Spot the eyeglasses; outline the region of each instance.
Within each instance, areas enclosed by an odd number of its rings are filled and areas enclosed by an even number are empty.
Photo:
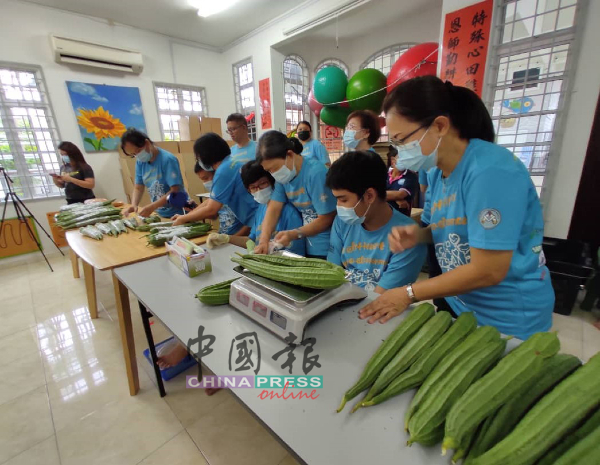
[[[253,184],[248,187],[248,190],[251,194],[259,191],[260,190],[270,187],[270,185],[269,181],[265,179],[261,181],[261,182],[257,184]]]
[[[349,125],[344,129],[348,130],[352,130],[359,131],[363,130],[363,128],[353,125]]]
[[[228,128],[226,132],[230,134],[231,134],[240,128],[244,126],[241,125],[239,126],[238,126],[234,128],[230,128],[230,129]]]
[[[416,129],[403,138],[401,139],[392,139],[391,142],[395,145],[404,145],[407,139],[408,139],[422,129],[429,126],[430,125],[421,125]]]

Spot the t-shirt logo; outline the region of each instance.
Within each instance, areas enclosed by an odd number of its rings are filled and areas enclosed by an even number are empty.
[[[479,217],[479,221],[484,229],[492,229],[498,225],[501,221],[501,215],[499,211],[495,209],[485,209],[480,212]]]

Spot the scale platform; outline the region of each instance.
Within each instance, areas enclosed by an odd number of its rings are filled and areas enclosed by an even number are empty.
[[[362,288],[350,283],[346,283],[334,289],[322,290],[316,290],[274,281],[254,274],[238,265],[234,270],[244,276],[231,284],[230,305],[246,315],[282,339],[288,338],[290,332],[295,335],[297,344],[303,340],[305,328],[310,321],[321,313],[333,307],[343,304],[351,304],[366,298],[367,292]]]

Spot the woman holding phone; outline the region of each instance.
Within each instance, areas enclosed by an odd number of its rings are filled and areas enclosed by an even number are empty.
[[[51,174],[53,181],[56,186],[65,190],[66,199],[68,204],[78,203],[82,203],[86,200],[96,198],[92,190],[95,186],[95,180],[93,171],[90,165],[87,164],[79,148],[71,142],[63,141],[58,147],[63,163],[60,170],[60,175],[55,174]]]

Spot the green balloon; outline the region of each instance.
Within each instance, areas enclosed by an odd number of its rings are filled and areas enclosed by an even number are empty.
[[[352,110],[371,110],[379,114],[381,112],[382,104],[386,94],[387,78],[383,73],[375,69],[366,68],[354,74],[348,83],[346,93],[346,97]]]
[[[344,128],[346,126],[347,118],[351,112],[350,108],[335,105],[325,107],[321,110],[320,115],[322,122],[328,125],[340,128]]]
[[[316,74],[313,85],[313,93],[316,101],[324,105],[332,104],[343,101],[345,99],[346,89],[348,82],[347,76],[340,68],[333,66],[329,66],[322,69]]]

